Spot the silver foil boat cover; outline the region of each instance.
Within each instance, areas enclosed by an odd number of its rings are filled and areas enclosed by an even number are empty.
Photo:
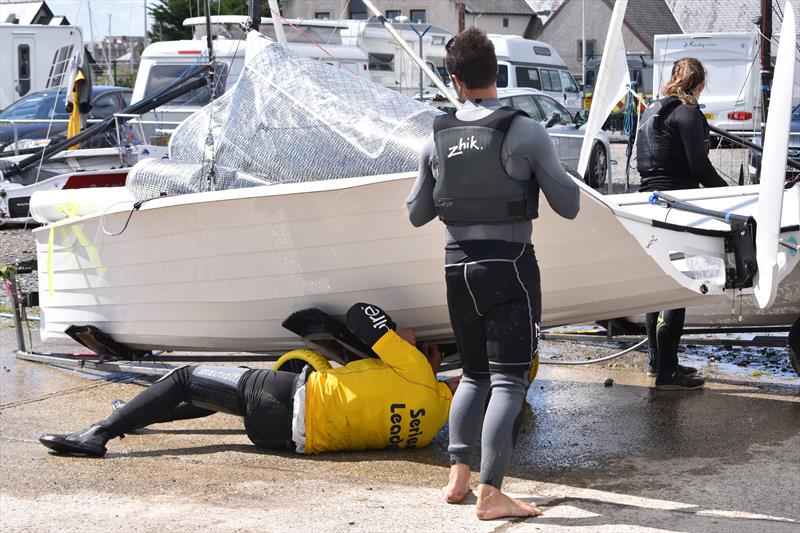
[[[143,160],[130,171],[127,184],[139,199],[178,194],[279,183],[313,181],[411,171],[416,169],[420,152],[425,141],[431,135],[433,119],[440,111],[339,67],[301,56],[255,32],[247,37],[245,65],[237,84],[225,94],[184,121],[175,131],[170,142],[168,160]]]

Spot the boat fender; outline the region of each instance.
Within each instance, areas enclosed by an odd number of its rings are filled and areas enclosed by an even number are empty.
[[[323,372],[332,368],[327,359],[318,353],[307,349],[297,349],[284,354],[277,360],[272,369],[274,371],[279,371],[282,367],[284,371],[299,373],[306,364],[310,366],[317,372]]]
[[[539,364],[539,352],[538,347],[535,352],[534,357],[529,374],[529,384],[533,382],[538,372]]]

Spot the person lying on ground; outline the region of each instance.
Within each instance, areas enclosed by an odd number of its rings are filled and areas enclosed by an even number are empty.
[[[57,452],[98,457],[105,455],[108,440],[156,422],[206,416],[218,412],[242,416],[248,437],[257,446],[271,450],[313,454],[324,452],[392,448],[416,448],[428,445],[447,420],[453,393],[458,384],[457,378],[445,383],[437,381],[435,373],[443,355],[435,348],[424,348],[426,355],[415,347],[415,335],[409,330],[397,330],[393,320],[378,306],[358,303],[347,312],[347,326],[380,357],[358,360],[341,367],[314,371],[307,365],[299,374],[277,370],[193,365],[175,369],[101,421],[84,430],[69,434],[44,434],[39,439],[43,445]]]

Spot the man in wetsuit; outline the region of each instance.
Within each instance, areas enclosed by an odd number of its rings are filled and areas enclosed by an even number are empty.
[[[536,516],[541,513],[536,507],[511,498],[501,492],[502,480],[512,452],[513,424],[523,405],[529,382],[529,374],[536,349],[541,310],[540,273],[532,244],[532,219],[537,218],[539,190],[543,191],[552,209],[565,218],[575,218],[579,208],[579,188],[561,166],[545,127],[521,113],[500,105],[495,82],[498,67],[493,45],[482,31],[472,27],[452,39],[447,46],[446,65],[460,100],[465,104],[462,110],[435,118],[433,136],[421,153],[418,177],[408,199],[409,217],[414,226],[421,226],[438,216],[446,224],[446,258],[445,273],[450,317],[465,372],[454,400],[449,419],[451,470],[445,498],[448,503],[459,503],[469,491],[470,458],[481,436],[481,465],[476,514],[481,520],[511,516]]]
[[[428,445],[447,420],[449,408],[457,380],[447,383],[436,381],[435,369],[441,361],[441,353],[433,349],[427,357],[415,348],[413,334],[408,330],[395,331],[396,325],[378,306],[367,304],[355,304],[347,314],[348,327],[381,357],[358,360],[341,367],[311,372],[308,366],[299,374],[288,372],[236,367],[186,366],[172,371],[103,420],[87,429],[67,435],[47,434],[40,437],[40,443],[58,452],[92,456],[104,456],[108,440],[153,423],[178,419],[195,418],[221,412],[242,416],[248,436],[257,446],[272,450],[287,450],[308,454],[324,452],[390,448],[418,448]]]
[[[710,146],[708,122],[696,103],[705,86],[705,69],[696,58],[684,58],[674,64],[670,78],[662,89],[665,98],[652,102],[641,118],[637,138],[637,167],[641,177],[641,191],[688,189],[702,187],[720,187],[728,185],[715,170],[708,157]],[[655,388],[661,390],[690,390],[702,388],[705,381],[693,377],[697,369],[679,364],[677,355],[685,316],[685,308],[647,313],[645,321],[649,342],[649,371],[656,376]]]

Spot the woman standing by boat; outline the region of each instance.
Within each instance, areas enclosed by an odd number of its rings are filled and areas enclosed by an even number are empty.
[[[708,123],[697,102],[705,86],[706,72],[701,62],[694,58],[682,58],[673,65],[671,76],[662,89],[665,98],[654,101],[643,114],[637,136],[637,168],[641,176],[641,188],[643,192],[728,186],[712,166],[708,156],[710,145],[710,131]],[[702,388],[705,381],[691,377],[696,373],[696,369],[679,365],[677,354],[685,317],[685,308],[647,313],[645,322],[649,340],[650,372],[656,375],[655,388],[661,390],[688,390]]]

